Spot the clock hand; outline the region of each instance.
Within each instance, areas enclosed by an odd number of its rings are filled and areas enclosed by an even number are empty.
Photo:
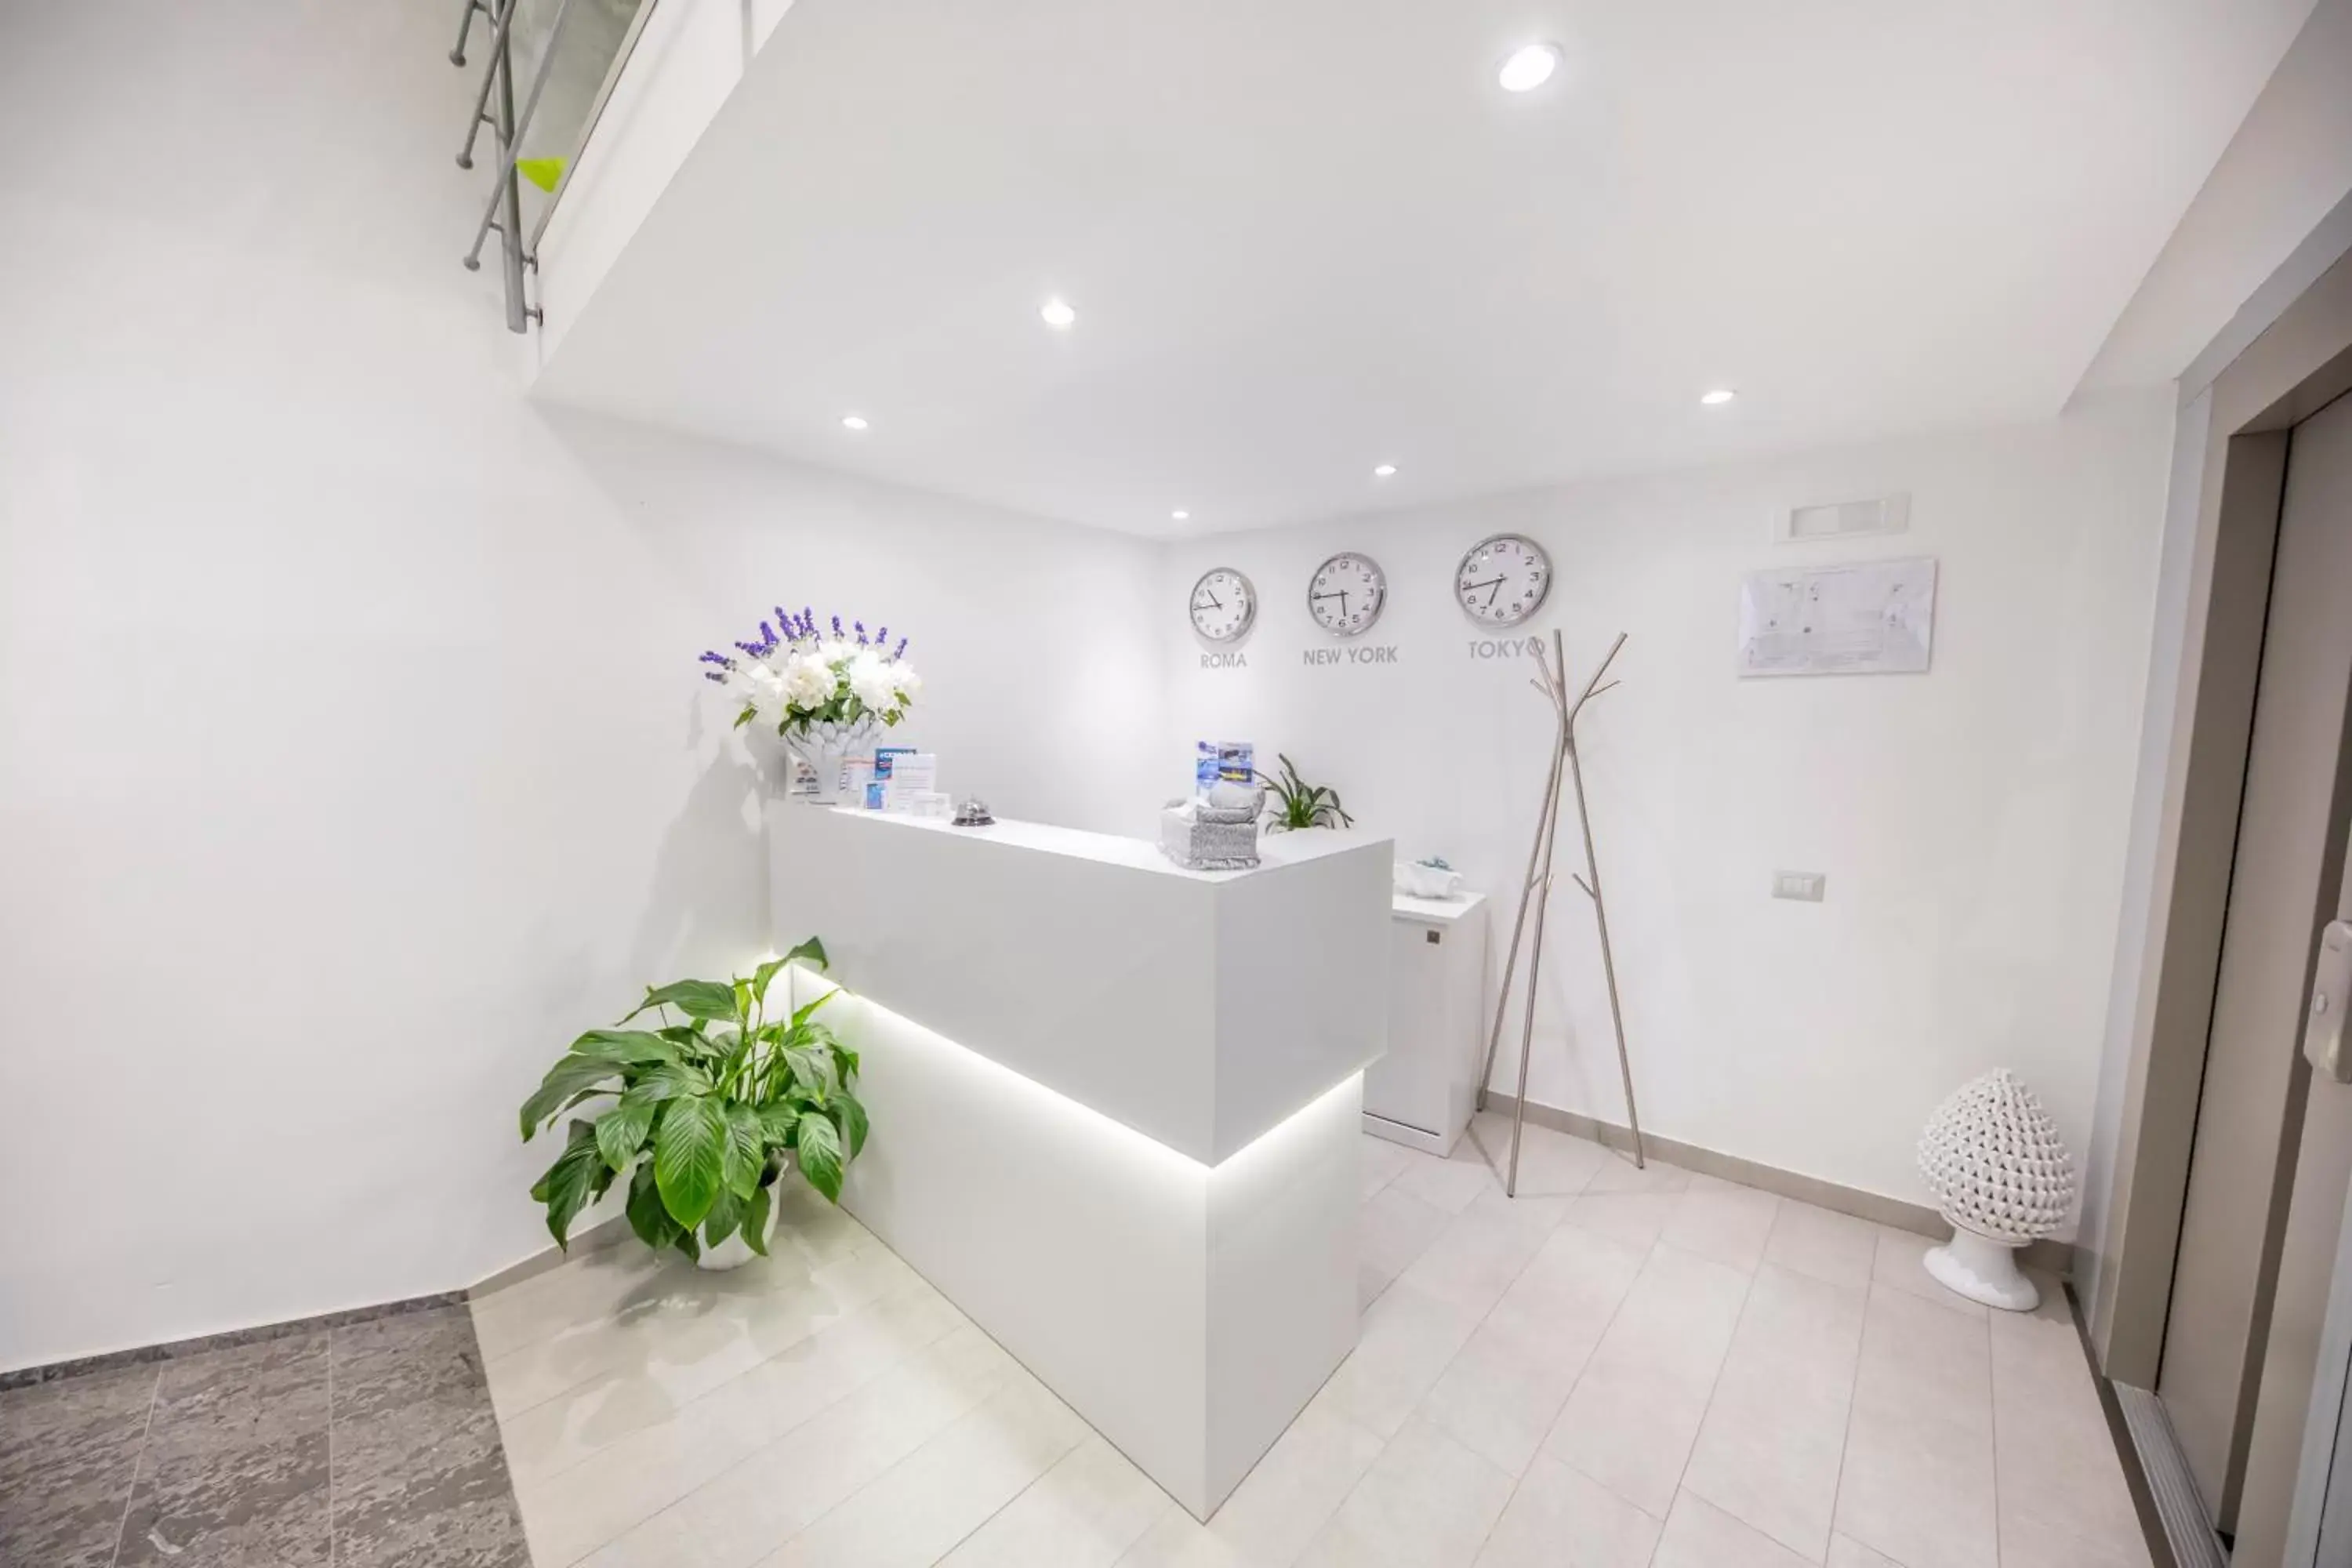
[[[1499,595],[1500,587],[1504,584],[1505,579],[1499,576],[1495,581],[1493,591],[1489,593],[1488,607],[1492,606]]]
[[[1342,598],[1344,606],[1345,591],[1336,591],[1318,594],[1311,594],[1310,598],[1317,601],[1336,597]]]
[[[1194,606],[1196,609],[1205,607],[1222,609],[1222,603],[1214,597],[1213,593],[1206,595],[1206,605],[1196,603]]]

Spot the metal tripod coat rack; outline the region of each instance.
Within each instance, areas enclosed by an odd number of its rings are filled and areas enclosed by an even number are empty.
[[[1540,643],[1531,638],[1528,646],[1538,669],[1534,684],[1553,707],[1558,724],[1541,812],[1515,925],[1476,1100],[1483,1110],[1510,996],[1519,948],[1532,911],[1534,922],[1506,1194],[1516,1195],[1534,1022],[1564,766],[1575,794],[1586,858],[1586,873],[1570,875],[1593,903],[1636,1167],[1642,1167],[1644,1158],[1599,872],[1582,783],[1574,725],[1586,701],[1619,684],[1602,679],[1627,638],[1620,633],[1582,691],[1570,702],[1560,633],[1553,632],[1549,663]]]

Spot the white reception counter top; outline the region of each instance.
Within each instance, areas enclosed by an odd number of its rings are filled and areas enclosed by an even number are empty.
[[[844,1194],[850,1210],[1196,1514],[1206,1518],[1353,1346],[1357,1320],[1356,1236],[1362,1071],[1386,1050],[1391,842],[1328,831],[1268,837],[1255,871],[1191,872],[1173,865],[1151,843],[1019,822],[961,829],[940,821],[777,802],[768,807],[774,942],[781,950],[813,933],[825,941],[835,980],[854,995],[823,1015],[859,1050],[874,1134]]]

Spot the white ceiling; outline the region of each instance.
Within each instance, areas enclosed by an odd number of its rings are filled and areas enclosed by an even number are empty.
[[[1175,6],[1081,0],[798,0],[541,375],[541,395],[990,503],[1139,533],[1214,532],[1917,428],[2050,416],[2064,405],[2304,18],[2313,0],[1190,0]],[[1512,46],[1556,39],[1569,63],[1545,89],[1507,96],[1493,74]],[[1050,294],[1080,312],[1066,334],[1038,321]],[[1702,409],[1698,394],[1727,384],[1741,393],[1728,408]]]

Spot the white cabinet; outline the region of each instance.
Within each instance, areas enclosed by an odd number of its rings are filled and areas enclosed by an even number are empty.
[[[1367,1072],[1364,1086],[1365,1131],[1439,1155],[1448,1154],[1472,1115],[1484,1044],[1486,902],[1475,894],[1443,900],[1395,896],[1391,933],[1389,1053]]]

